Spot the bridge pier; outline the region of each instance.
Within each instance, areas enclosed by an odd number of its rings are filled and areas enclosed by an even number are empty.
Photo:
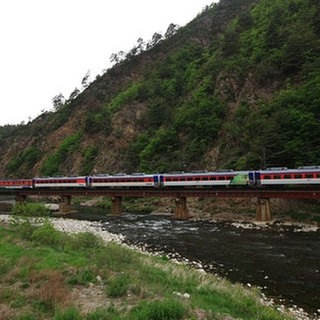
[[[112,201],[111,214],[114,215],[120,215],[122,212],[122,197],[120,196],[115,196],[117,197],[112,197]]]
[[[256,220],[259,221],[270,221],[272,217],[271,213],[270,204],[270,199],[268,198],[258,198],[256,213]]]
[[[17,194],[15,198],[16,203],[21,204],[25,204],[27,199],[27,195],[23,195]]]
[[[61,196],[59,207],[59,211],[63,213],[67,213],[71,211],[71,195],[65,195]]]
[[[185,220],[189,218],[188,213],[186,201],[186,197],[184,197],[178,196],[175,200],[175,212],[173,218],[176,219]]]

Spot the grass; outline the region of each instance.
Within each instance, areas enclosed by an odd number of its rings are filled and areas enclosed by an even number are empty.
[[[288,316],[261,303],[261,295],[257,289],[245,288],[215,277],[169,261],[160,257],[145,255],[113,243],[103,244],[101,240],[93,235],[86,233],[75,235],[68,235],[54,230],[47,220],[43,225],[30,227],[30,234],[26,235],[26,230],[20,233],[18,224],[4,225],[0,226],[0,312],[2,320],[40,319],[69,320],[67,319],[92,320],[114,319],[119,320],[133,320],[198,319],[200,313],[203,319],[235,319],[274,320],[292,319]]]

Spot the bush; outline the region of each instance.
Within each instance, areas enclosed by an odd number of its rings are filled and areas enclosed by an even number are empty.
[[[93,271],[89,269],[85,269],[83,270],[78,271],[67,280],[68,284],[75,285],[86,285],[90,283],[93,283],[97,280]]]
[[[132,319],[143,320],[175,320],[182,319],[185,313],[185,309],[183,305],[179,302],[174,300],[163,300],[165,301],[142,302],[137,307],[133,309],[132,314]]]
[[[29,314],[25,315],[22,315],[16,318],[16,320],[35,320],[37,319],[36,316]]]
[[[79,250],[84,249],[97,248],[102,246],[103,244],[102,239],[92,233],[88,232],[83,232],[73,235],[71,242],[71,247]]]
[[[119,275],[110,281],[107,288],[107,293],[109,297],[114,298],[120,297],[124,296],[127,292],[129,287],[129,278],[125,275]]]
[[[52,224],[45,220],[44,224],[34,230],[31,237],[31,240],[38,242],[44,245],[49,245],[54,246],[58,244],[63,242],[62,239],[62,234],[54,228]]]
[[[37,226],[41,225],[46,222],[46,218],[51,212],[43,206],[45,205],[34,203],[30,203],[28,204],[19,204],[13,207],[12,211],[12,215],[10,219],[10,224],[15,227],[17,231],[23,239],[31,240],[34,231],[36,230]]]
[[[97,157],[99,151],[97,147],[95,146],[90,146],[86,148],[83,154],[83,158],[80,170],[80,174],[82,175],[86,175],[90,174],[90,173],[94,167],[95,162],[95,158]]]
[[[98,309],[91,313],[86,315],[86,320],[118,320],[123,319],[115,309],[111,307],[107,308],[109,309]]]
[[[54,320],[80,320],[82,319],[80,313],[76,308],[72,307],[64,311],[61,311],[57,312],[55,316],[54,315]]]
[[[76,132],[76,133],[67,137],[61,144],[59,148],[55,153],[48,156],[48,157],[44,162],[41,169],[41,173],[46,176],[52,176],[60,174],[59,169],[60,165],[64,162],[71,153],[78,151],[81,139],[81,134],[80,132]]]
[[[24,172],[30,171],[30,170],[40,158],[41,154],[40,150],[35,147],[31,147],[20,153],[10,160],[7,165],[6,168],[9,173],[14,173],[21,172],[21,167],[24,166]],[[26,174],[28,173],[24,173],[24,175]]]
[[[46,217],[50,215],[50,210],[46,208],[43,204],[35,203],[28,203],[26,204],[18,204],[14,206],[12,210],[12,214],[18,216],[37,217]]]

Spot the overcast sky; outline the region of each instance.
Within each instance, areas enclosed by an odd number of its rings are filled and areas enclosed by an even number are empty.
[[[122,50],[126,52],[135,46],[139,37],[148,42],[156,31],[164,34],[170,23],[182,26],[189,22],[208,5],[217,0],[163,0],[159,1],[143,0],[118,0],[114,1],[102,0],[1,0],[0,5],[0,39],[1,43],[0,58],[0,125],[25,123],[41,114],[43,110],[52,110],[52,98],[61,92],[67,99],[75,88],[81,88],[81,81],[89,70],[92,80],[110,66],[110,55]]]

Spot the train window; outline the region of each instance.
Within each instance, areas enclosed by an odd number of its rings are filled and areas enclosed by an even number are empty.
[[[274,174],[273,179],[281,179],[281,176],[279,175],[275,175]]]
[[[292,178],[291,175],[284,175],[284,178],[287,179],[291,179]]]
[[[306,174],[305,177],[308,178],[314,178],[313,174]]]
[[[299,179],[303,178],[302,177],[302,175],[298,174],[294,175],[294,178]]]
[[[195,181],[200,181],[201,179],[201,177],[195,177]]]
[[[316,177],[319,178],[320,178],[320,174],[316,174]]]
[[[207,177],[203,177],[202,181],[203,180],[206,181],[210,179]]]
[[[216,177],[212,176],[211,175],[210,180],[216,180]]]
[[[271,179],[271,176],[269,175],[266,175],[262,176],[262,179],[266,179],[267,180]]]
[[[219,177],[218,176],[218,180],[225,180],[225,177],[223,176]]]

